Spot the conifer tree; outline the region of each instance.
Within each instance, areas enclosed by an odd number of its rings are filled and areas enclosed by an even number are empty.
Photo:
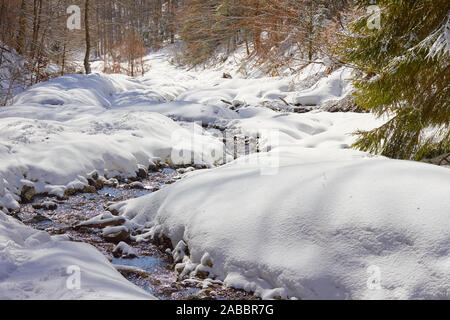
[[[450,152],[450,133],[449,124],[450,114],[449,97],[450,61],[449,56],[450,26],[449,22],[450,12],[450,2],[446,0],[380,0],[376,3],[381,9],[381,23],[379,29],[370,28],[373,13],[369,13],[356,21],[350,27],[350,35],[346,37],[343,55],[347,61],[358,66],[362,70],[355,82],[357,104],[379,116],[387,116],[389,120],[381,127],[368,132],[357,132],[358,140],[355,146],[361,150],[368,151],[399,159],[419,159]],[[357,6],[364,10],[374,2],[369,0],[357,0]]]

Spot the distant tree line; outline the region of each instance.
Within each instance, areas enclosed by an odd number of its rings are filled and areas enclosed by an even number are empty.
[[[248,56],[257,57],[264,61],[271,59],[276,63],[280,63],[287,49],[295,48],[297,57],[299,55],[306,61],[311,61],[326,52],[327,34],[331,28],[337,31],[343,25],[342,21],[350,8],[352,1],[344,0],[185,0],[184,8],[177,17],[181,27],[180,34],[184,43],[187,63],[196,64],[214,56],[219,47],[227,53],[231,53],[239,46],[244,44]]]
[[[277,76],[277,69],[293,59],[300,60],[305,65],[325,56],[329,57],[332,64],[352,66],[355,70],[355,101],[358,106],[380,115],[387,115],[390,120],[384,125],[372,131],[358,133],[357,148],[399,159],[419,159],[450,152],[449,62],[450,40],[450,2],[445,0],[226,0],[0,0],[0,104],[6,102],[14,87],[32,85],[53,76],[76,71],[72,62],[84,60],[85,73],[89,73],[92,59],[104,61],[104,72],[124,73],[134,76],[145,73],[143,57],[149,49],[158,49],[168,44],[178,43],[181,51],[180,63],[195,65],[211,60],[226,58],[240,47],[248,58],[271,65],[267,73]],[[66,23],[71,14],[66,11],[70,5],[78,5],[82,10],[80,30],[68,30]],[[381,21],[380,28],[369,28],[372,15],[366,10],[373,5],[378,5]],[[16,68],[2,69],[16,55],[22,60]],[[53,69],[54,65],[58,66],[57,75]]]

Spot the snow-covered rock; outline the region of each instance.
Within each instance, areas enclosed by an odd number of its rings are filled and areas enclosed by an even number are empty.
[[[114,249],[113,251],[113,255],[117,258],[122,258],[127,259],[134,258],[138,256],[137,252],[130,246],[126,243],[125,242],[120,242]]]

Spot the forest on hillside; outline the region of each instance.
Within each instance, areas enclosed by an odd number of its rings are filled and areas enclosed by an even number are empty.
[[[319,58],[328,57],[330,71],[343,65],[354,67],[359,75],[356,82],[361,98],[356,100],[359,107],[381,114],[393,112],[397,115],[389,123],[375,131],[361,134],[358,148],[398,158],[421,158],[436,156],[449,150],[448,120],[450,116],[448,67],[449,1],[379,1],[375,7],[371,1],[334,0],[330,1],[312,0],[155,0],[130,1],[2,0],[0,6],[0,60],[11,59],[11,50],[20,55],[21,64],[4,73],[0,95],[4,104],[9,99],[14,87],[26,87],[59,75],[81,71],[73,62],[84,60],[84,71],[90,73],[90,60],[104,60],[104,72],[124,73],[134,77],[147,73],[143,60],[148,50],[157,50],[170,44],[179,43],[173,58],[174,63],[193,66],[207,62],[216,63],[232,54],[238,48],[245,48],[247,58],[258,64],[264,64],[267,75],[277,76],[281,68],[293,64],[305,66]],[[440,128],[438,136],[426,141],[422,138],[423,129],[431,126]]]
[[[158,49],[167,44],[183,41],[183,63],[196,64],[203,62],[217,54],[219,48],[223,48],[226,54],[230,54],[240,45],[245,45],[248,56],[257,56],[263,60],[272,59],[274,65],[282,63],[292,50],[298,50],[301,56],[306,62],[324,54],[330,54],[338,32],[343,29],[351,17],[356,17],[355,8],[349,0],[317,1],[309,0],[295,1],[291,0],[277,1],[205,1],[199,0],[107,1],[24,0],[2,1],[0,6],[1,24],[0,38],[3,44],[30,58],[29,65],[38,73],[36,81],[40,78],[39,70],[44,68],[46,63],[53,62],[61,66],[61,72],[70,71],[70,61],[79,58],[80,48],[86,44],[86,30],[89,34],[90,59],[99,58],[109,59],[108,70],[112,72],[120,71],[118,64],[127,61],[134,61],[145,55],[147,49]],[[73,14],[83,16],[78,32],[73,32],[63,27]],[[128,70],[132,75],[134,70]],[[78,27],[74,24],[74,31]],[[76,8],[83,10],[78,12]]]

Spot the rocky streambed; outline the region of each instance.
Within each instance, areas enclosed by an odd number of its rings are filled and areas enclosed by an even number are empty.
[[[179,180],[184,172],[194,170],[193,168],[174,170],[166,167],[155,169],[151,172],[146,172],[139,175],[139,180],[129,181],[117,181],[117,184],[106,186],[97,186],[93,182],[94,188],[87,188],[84,192],[70,195],[65,199],[60,199],[44,196],[35,196],[31,202],[22,205],[17,217],[26,224],[36,229],[42,230],[65,240],[89,243],[101,251],[124,277],[133,283],[161,299],[177,300],[182,299],[251,300],[258,299],[249,293],[227,287],[220,281],[204,277],[181,277],[176,270],[173,255],[173,249],[168,241],[153,241],[138,234],[134,234],[123,226],[125,219],[116,215],[118,213],[107,211],[110,205],[117,202],[147,195]]]

